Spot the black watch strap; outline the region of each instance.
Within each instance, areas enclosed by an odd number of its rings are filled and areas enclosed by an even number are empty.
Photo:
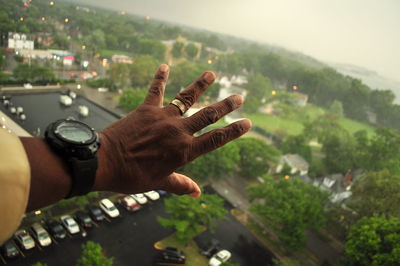
[[[97,167],[98,165],[98,160],[96,155],[95,157],[87,160],[80,160],[76,158],[72,157],[68,160],[70,164],[71,169],[72,179],[71,190],[66,198],[72,198],[72,197],[84,195],[88,193],[92,190],[95,180]]]

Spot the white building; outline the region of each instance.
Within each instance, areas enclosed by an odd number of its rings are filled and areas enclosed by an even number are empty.
[[[16,33],[12,32],[10,32],[8,33],[7,42],[7,48],[17,50],[25,49],[32,50],[34,49],[34,42],[32,38],[26,34]]]
[[[283,170],[284,166],[287,165],[291,168],[290,172],[291,174],[295,174],[297,173],[302,176],[307,174],[309,169],[309,165],[307,161],[301,156],[297,154],[285,154],[287,155],[283,155],[281,159],[279,164],[276,169],[276,172],[279,173]]]

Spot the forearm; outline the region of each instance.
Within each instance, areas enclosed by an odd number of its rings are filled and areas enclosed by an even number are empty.
[[[29,162],[31,170],[31,181],[28,205],[27,210],[28,211],[34,210],[54,203],[66,197],[71,187],[71,178],[64,162],[59,156],[54,153],[43,139],[39,138],[22,137],[21,140],[25,149]]]

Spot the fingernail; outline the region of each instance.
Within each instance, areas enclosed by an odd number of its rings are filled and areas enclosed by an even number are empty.
[[[242,96],[238,94],[232,96],[233,98],[233,99],[237,105],[242,105],[242,104],[244,100],[243,96]]]
[[[161,64],[159,68],[160,71],[163,72],[167,72],[169,68],[170,67],[166,64]]]
[[[201,194],[201,192],[199,191],[195,191],[193,192],[189,194],[187,194],[191,197],[196,198],[200,196]]]
[[[205,72],[204,77],[205,80],[209,83],[213,82],[215,79],[215,74],[212,72]]]
[[[247,131],[252,127],[252,123],[251,120],[247,119],[244,119],[240,121],[242,125],[244,130]]]

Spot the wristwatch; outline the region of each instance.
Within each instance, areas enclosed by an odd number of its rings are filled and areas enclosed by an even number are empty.
[[[98,163],[97,152],[100,146],[100,138],[94,129],[82,122],[70,119],[61,119],[50,124],[45,131],[45,139],[51,148],[65,160],[69,166],[72,179],[72,185],[69,193],[66,198],[69,198],[86,194],[90,192],[94,184]]]

